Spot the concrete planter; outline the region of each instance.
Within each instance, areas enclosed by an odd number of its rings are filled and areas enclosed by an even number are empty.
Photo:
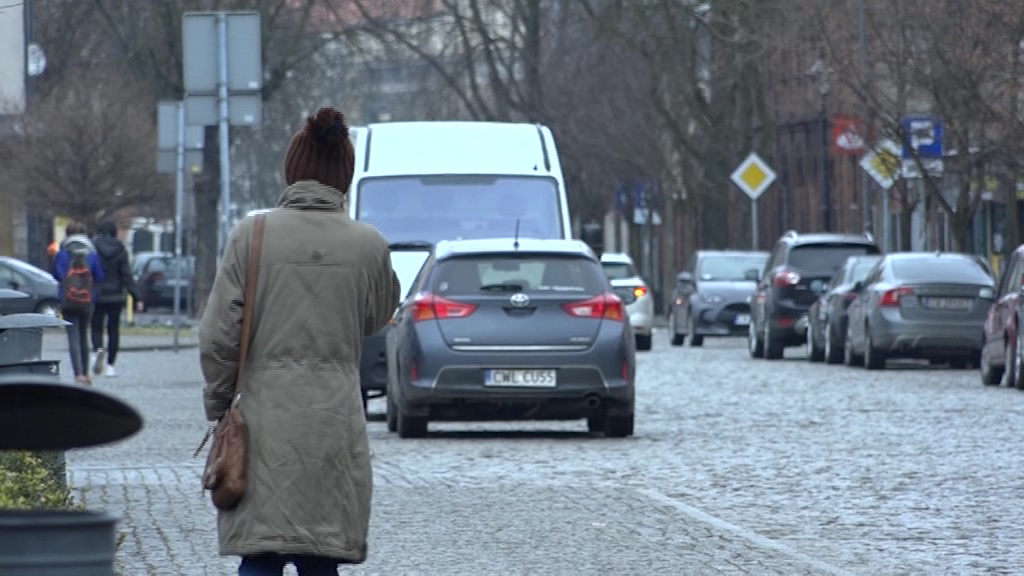
[[[104,512],[89,512],[34,510],[30,511],[0,510],[0,574],[14,574],[26,576],[110,576],[114,575],[116,517]]]

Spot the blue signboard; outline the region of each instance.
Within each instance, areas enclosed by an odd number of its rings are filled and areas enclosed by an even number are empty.
[[[627,188],[624,183],[620,182],[616,192],[616,208],[620,214],[625,214],[628,207],[628,193]]]
[[[902,154],[902,158],[912,158],[915,152],[919,158],[943,158],[943,129],[940,120],[934,117],[916,116],[914,117],[905,117],[901,121],[904,140]]]

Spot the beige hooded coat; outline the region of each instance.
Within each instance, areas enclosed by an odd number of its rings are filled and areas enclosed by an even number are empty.
[[[343,198],[339,190],[311,181],[300,181],[284,190],[278,209],[267,214],[255,303],[243,302],[253,217],[240,221],[229,238],[200,329],[201,364],[206,383],[204,396],[207,419],[215,420],[225,413],[234,395],[243,307],[253,304],[253,329],[240,406],[249,424],[248,491],[236,509],[217,512],[221,555],[247,555],[265,552],[325,556],[358,563],[366,560],[372,486],[372,473],[360,391],[359,367],[364,337],[382,329],[398,305],[399,285],[392,270],[388,244],[375,228],[352,220],[341,210]]]

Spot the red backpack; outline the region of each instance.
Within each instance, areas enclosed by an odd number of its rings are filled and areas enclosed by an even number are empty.
[[[71,251],[71,259],[63,283],[63,299],[62,306],[66,308],[87,308],[93,304],[93,297],[94,279],[88,260],[88,252],[82,251]]]

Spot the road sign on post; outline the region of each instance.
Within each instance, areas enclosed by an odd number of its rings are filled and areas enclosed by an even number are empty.
[[[174,319],[174,351],[178,352],[181,323],[181,279],[182,239],[185,171],[188,164],[190,152],[197,155],[198,160],[193,160],[200,166],[204,136],[202,128],[190,128],[186,126],[184,103],[180,101],[165,101],[158,103],[158,171],[162,173],[172,173],[176,175],[175,198],[175,242],[174,251],[176,259],[173,311]]]
[[[736,169],[731,175],[731,179],[751,200],[752,236],[752,245],[755,250],[758,246],[758,220],[757,201],[762,194],[776,179],[776,173],[760,157],[756,152],[752,152]]]
[[[903,135],[902,162],[901,170],[903,178],[922,178],[923,174],[918,164],[918,160],[931,177],[940,177],[944,171],[943,159],[943,125],[937,118],[924,116],[903,117],[901,125]]]
[[[261,18],[259,12],[249,11],[231,12],[188,12],[183,15],[183,76],[185,92],[184,108],[187,126],[219,126],[221,185],[221,208],[218,244],[219,253],[223,253],[231,222],[230,151],[229,126],[256,126],[262,123],[262,104],[263,70],[262,61]]]
[[[895,182],[900,176],[900,150],[898,145],[890,140],[883,140],[863,156],[859,164],[875,181],[883,190],[887,190],[893,186]]]

